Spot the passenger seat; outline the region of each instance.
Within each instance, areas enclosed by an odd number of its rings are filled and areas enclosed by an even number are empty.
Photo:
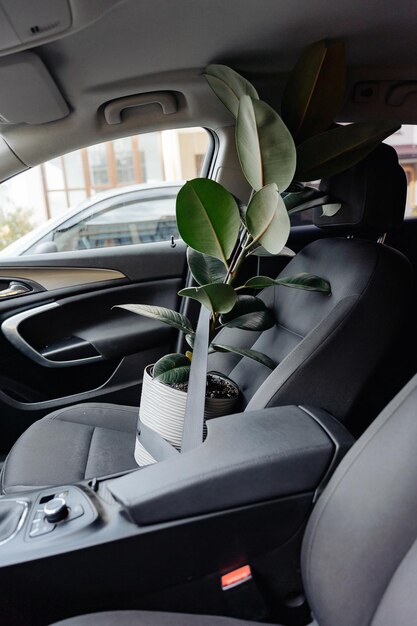
[[[273,372],[249,359],[233,355],[215,354],[210,356],[208,368],[224,372],[241,386],[243,407],[252,410],[281,405],[302,404],[319,406],[344,422],[373,371],[396,337],[407,309],[412,272],[410,264],[402,254],[376,241],[378,237],[403,223],[406,194],[406,178],[393,147],[382,144],[357,166],[321,184],[343,207],[334,217],[327,217],[316,211],[315,222],[318,227],[333,231],[338,237],[320,239],[307,246],[292,259],[282,274],[287,276],[307,271],[327,279],[331,285],[331,295],[276,286],[263,291],[260,296],[274,312],[277,322],[272,329],[259,333],[236,329],[223,329],[217,342],[255,349],[267,354],[278,363]],[[8,494],[37,487],[68,483],[123,472],[136,467],[133,455],[138,408],[95,403],[63,408],[34,423],[18,440],[7,457],[1,476],[2,492]]]

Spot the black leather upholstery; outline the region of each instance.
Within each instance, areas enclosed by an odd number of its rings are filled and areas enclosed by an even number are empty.
[[[392,342],[407,306],[412,271],[410,265],[403,256],[392,249],[369,241],[353,239],[331,238],[316,241],[305,247],[287,266],[280,276],[288,276],[302,272],[310,272],[328,280],[332,288],[331,296],[279,286],[265,290],[260,296],[273,311],[278,322],[276,326],[259,334],[237,329],[224,329],[218,336],[219,343],[249,347],[265,353],[279,364],[273,372],[253,361],[222,354],[214,354],[209,357],[209,367],[227,374],[240,386],[247,409],[252,410],[272,406],[295,404],[310,404],[324,408],[340,420],[344,420],[371,372]]]
[[[336,233],[351,234],[357,236],[372,236],[377,237],[400,226],[403,220],[406,197],[406,176],[404,171],[398,163],[398,158],[394,149],[386,144],[382,144],[356,166],[342,173],[321,181],[320,189],[331,197],[331,201],[340,202],[343,207],[333,216],[324,216],[321,207],[314,210],[314,222],[316,226],[330,230]]]
[[[417,606],[416,584],[417,576],[417,492],[416,488],[417,462],[416,448],[417,436],[417,375],[387,407],[343,459],[315,507],[308,523],[303,546],[302,567],[307,596],[318,626],[409,626],[416,624]],[[59,622],[64,626],[105,626],[115,623],[125,626],[203,626],[210,624],[221,626],[254,623],[208,617],[136,612],[101,614]]]
[[[229,354],[214,354],[209,356],[209,367],[229,375],[242,388],[243,408],[254,410],[272,406],[296,404],[308,404],[323,408],[343,422],[372,372],[396,336],[408,304],[409,286],[412,280],[412,267],[401,254],[376,242],[357,239],[331,238],[313,242],[295,256],[287,266],[281,276],[307,272],[323,277],[331,283],[331,295],[276,286],[265,290],[260,296],[274,311],[278,323],[271,329],[260,334],[238,329],[225,329],[218,335],[218,343],[250,347],[267,354],[278,363],[273,372],[252,360]],[[88,405],[81,408],[74,407],[67,415],[83,414],[82,426],[73,426],[77,419],[71,416],[71,429],[66,421],[47,418],[32,426],[16,443],[9,455],[2,480],[3,491],[12,492],[21,485],[42,485],[79,479],[95,470],[106,474],[120,471],[122,456],[126,455],[126,468],[130,468],[133,445],[115,429],[107,429],[105,414],[117,421],[115,409],[106,409],[106,405],[97,405],[91,409],[91,430]],[[336,187],[342,187],[343,175],[350,185],[358,179],[358,190],[345,211],[366,224],[377,225],[379,212],[383,208],[378,229],[387,227],[388,217],[392,211],[392,223],[397,223],[400,211],[404,212],[405,178],[399,171],[398,160],[393,149],[387,146],[373,152],[364,163],[341,175]],[[103,452],[104,461],[99,461],[100,452],[94,453],[94,463],[89,460],[93,452],[86,451],[90,431],[95,428],[108,443],[114,436],[116,455]],[[383,203],[381,187],[390,189],[387,204]],[[97,422],[97,407],[102,406],[103,422]],[[73,434],[71,448],[66,445],[70,430]],[[379,167],[384,176],[384,186],[377,174]],[[43,453],[36,461],[38,444]],[[50,442],[60,453],[54,454],[51,450]],[[366,194],[366,201],[361,202],[361,193]],[[80,470],[76,471],[76,463],[79,458]],[[361,203],[359,214],[356,207],[357,202]],[[79,441],[80,452],[74,442]]]

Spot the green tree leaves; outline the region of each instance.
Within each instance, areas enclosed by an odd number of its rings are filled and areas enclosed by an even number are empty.
[[[297,145],[312,136],[327,130],[334,121],[342,106],[345,91],[346,73],[345,52],[343,43],[339,42],[329,43],[322,40],[311,45],[304,51],[291,73],[286,85],[282,101],[282,116]]]
[[[187,248],[187,259],[188,265],[193,277],[199,285],[204,285],[210,283],[223,282],[226,275],[226,267],[220,260],[214,257],[198,252],[191,248]]]
[[[123,305],[117,305],[112,308],[121,308],[139,315],[154,319],[173,327],[187,334],[194,335],[194,330],[188,318],[178,312],[162,307],[152,305],[138,304],[125,304]]]
[[[171,385],[179,384],[187,381],[189,377],[190,367],[191,363],[188,357],[180,353],[172,353],[164,356],[156,362],[153,368],[153,375],[154,379],[166,384]]]
[[[303,181],[310,181],[330,177],[355,165],[364,158],[386,138],[399,129],[401,125],[388,121],[377,120],[356,123],[338,127],[310,138],[300,145],[297,150],[297,164],[296,179]]]
[[[236,117],[238,113],[239,101],[243,95],[247,95],[254,99],[258,99],[258,95],[252,84],[239,74],[228,66],[217,64],[212,64],[207,66],[203,74],[214,92],[230,112]]]
[[[266,276],[260,276],[254,277],[248,280],[242,288],[263,289],[270,286],[277,285],[311,291],[321,292],[327,294],[331,293],[330,283],[324,279],[310,273],[300,273],[293,276],[276,279],[272,279]]]
[[[230,311],[235,304],[237,296],[233,287],[227,284],[219,283],[213,283],[197,287],[192,287],[183,289],[178,292],[180,296],[190,298],[198,301],[212,313],[226,313]]]
[[[254,195],[248,207],[246,214],[246,225],[255,242],[259,242],[267,251],[273,254],[277,254],[282,250],[286,243],[290,232],[290,220],[283,199],[279,194],[275,184],[269,184],[264,187]]]
[[[240,225],[240,216],[236,202],[231,194],[219,184],[210,179],[198,178],[190,181],[182,187],[177,197],[176,210],[177,223],[179,232],[184,241],[192,248],[202,253],[218,258],[226,265],[236,243]]]
[[[254,190],[259,191],[264,185],[275,183],[280,191],[284,191],[289,185],[293,179],[296,165],[296,155],[294,143],[291,135],[279,116],[271,107],[261,100],[255,100],[246,95],[241,97],[238,112],[236,124],[236,146],[243,173]]]

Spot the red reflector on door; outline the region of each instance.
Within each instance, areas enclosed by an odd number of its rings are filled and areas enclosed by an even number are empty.
[[[221,582],[222,590],[224,591],[243,583],[251,579],[252,575],[251,569],[249,565],[245,565],[226,574],[221,577]]]

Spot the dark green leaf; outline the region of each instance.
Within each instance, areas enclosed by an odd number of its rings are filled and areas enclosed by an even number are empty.
[[[227,313],[232,309],[236,301],[236,292],[231,285],[219,283],[212,283],[203,286],[186,288],[179,291],[178,294],[183,297],[188,297],[198,301],[209,310],[213,313]]]
[[[278,254],[282,249],[287,241],[290,230],[290,222],[284,202],[278,192],[275,184],[269,184],[264,187],[254,195],[248,207],[246,214],[246,225],[255,242],[257,241],[269,252],[273,254]]]
[[[275,183],[280,191],[284,191],[290,184],[294,176],[296,161],[296,153],[294,143],[291,135],[279,116],[269,105],[262,101],[253,99],[248,96],[241,96],[236,125],[236,146],[243,173],[251,186],[255,191],[259,191],[264,185]]]
[[[188,381],[190,368],[190,361],[184,354],[178,353],[172,353],[166,355],[156,362],[153,368],[153,378],[158,381],[169,385],[178,384]]]
[[[245,283],[244,287],[250,289],[248,288],[255,289],[263,289],[277,284],[277,282],[269,277],[265,276],[257,276],[250,279]]]
[[[282,102],[282,117],[290,130],[297,144],[316,134],[327,130],[334,120],[342,105],[344,96],[346,79],[345,50],[342,43],[328,43],[324,41],[319,41],[308,47],[302,55],[291,73],[284,91]]]
[[[235,200],[231,194],[219,184],[212,180],[203,178],[197,178],[186,183],[181,189],[177,197],[176,208],[177,223],[179,232],[184,241],[191,247],[200,252],[218,258],[225,264],[233,251],[238,236],[240,225],[239,211]]]
[[[221,320],[222,325],[232,328],[237,328],[255,331],[266,330],[274,326],[276,321],[272,311],[268,308],[262,300],[254,296],[248,295],[242,295],[237,297],[237,302],[233,308],[229,313],[222,315]]]
[[[339,203],[334,203],[330,204],[323,204],[322,209],[322,216],[332,217],[337,214],[339,210],[340,210],[342,205]]]
[[[226,107],[236,118],[238,113],[239,102],[240,96],[247,95],[257,100],[258,95],[252,84],[239,74],[228,66],[217,64],[212,64],[207,66],[203,74],[214,92]]]
[[[293,210],[308,203],[313,203],[312,207],[322,204],[314,201],[319,200],[325,196],[322,191],[313,187],[305,186],[304,185],[303,189],[297,192],[291,192],[286,194],[283,197],[284,202],[287,210],[290,216]]]
[[[187,317],[175,311],[162,307],[140,304],[126,304],[122,305],[117,305],[113,308],[121,308],[133,313],[157,320],[188,334],[194,335],[194,331],[190,322]]]
[[[266,276],[258,276],[250,279],[244,284],[244,288],[262,289],[275,285],[290,287],[307,290],[323,292],[329,294],[331,293],[330,284],[324,279],[309,273],[301,273],[293,276],[277,279],[273,279]]]
[[[195,334],[187,334],[186,333],[185,338],[188,344],[191,348],[194,348],[195,336]]]
[[[216,258],[199,252],[191,248],[187,248],[187,259],[189,268],[194,278],[199,285],[204,285],[210,283],[223,282],[227,272],[226,268],[222,261]]]
[[[272,370],[274,370],[277,364],[270,358],[266,355],[262,353],[255,350],[238,348],[231,346],[227,345],[215,344],[212,343],[211,345],[215,351],[222,352],[231,352],[239,355],[243,357],[247,357],[252,359],[264,365]]]
[[[274,282],[279,285],[312,291],[322,292],[327,294],[331,294],[331,287],[329,281],[309,273],[301,273],[293,276],[278,279]]]
[[[386,138],[399,129],[400,125],[392,122],[379,120],[379,121],[360,122],[338,127],[307,140],[297,148],[297,164],[296,179],[304,181],[309,181],[332,176],[353,166],[364,158]]]
[[[291,248],[285,247],[276,255],[272,254],[266,250],[262,246],[258,246],[251,254],[255,256],[263,257],[282,256],[289,257],[293,257],[295,256],[295,252],[290,249]]]

